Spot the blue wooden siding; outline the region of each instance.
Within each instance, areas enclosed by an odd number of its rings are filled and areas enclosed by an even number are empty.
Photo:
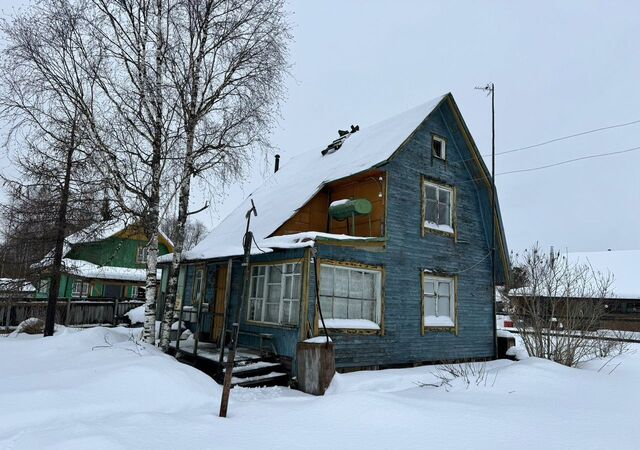
[[[331,333],[336,345],[337,367],[379,366],[420,362],[493,357],[493,317],[491,284],[490,231],[490,194],[486,185],[476,179],[481,176],[448,103],[444,102],[418,129],[389,162],[380,167],[388,174],[386,230],[387,234],[386,248],[373,251],[321,244],[318,249],[320,261],[324,259],[355,262],[384,267],[384,281],[383,332],[378,335]],[[421,278],[424,269],[457,277],[457,333],[446,331],[422,331],[422,303]],[[455,218],[456,238],[428,232],[422,233],[422,181],[424,177],[455,187]],[[273,334],[277,353],[294,359],[300,332],[298,327],[281,327],[246,322],[246,304],[241,319],[241,332]],[[234,321],[242,290],[243,270],[238,257],[233,265],[231,295],[227,327]],[[305,250],[297,249],[254,256],[252,262],[303,260]],[[432,132],[447,139],[446,161],[431,159],[431,142]],[[308,288],[308,318],[313,327],[316,295],[314,270],[311,266]],[[190,301],[194,270],[190,265],[185,288],[185,300]],[[258,346],[258,339],[241,334],[240,345]],[[207,299],[213,287],[215,278],[207,282]]]

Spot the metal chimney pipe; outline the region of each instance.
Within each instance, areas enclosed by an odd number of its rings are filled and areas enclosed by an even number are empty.
[[[281,155],[277,154],[275,156],[275,162],[274,173],[278,171],[279,170],[280,162],[280,156]]]

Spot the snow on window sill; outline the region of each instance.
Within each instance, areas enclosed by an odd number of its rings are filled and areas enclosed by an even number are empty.
[[[451,226],[443,224],[439,224],[432,222],[426,222],[428,221],[424,222],[424,227],[428,229],[437,231],[445,233],[452,234],[454,233],[454,229]]]
[[[425,316],[423,322],[423,327],[441,327],[450,328],[455,326],[455,325],[451,318],[447,316]]]
[[[363,330],[373,330],[377,331],[380,330],[380,326],[374,322],[369,320],[361,319],[325,319],[325,325],[327,329],[340,329]],[[318,326],[322,328],[322,323],[320,320]]]

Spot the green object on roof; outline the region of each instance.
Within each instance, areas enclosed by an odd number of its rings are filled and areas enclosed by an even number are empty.
[[[345,220],[353,217],[354,216],[371,214],[372,209],[372,205],[370,201],[366,199],[346,199],[342,200],[338,200],[331,203],[329,207],[329,216],[336,220]]]

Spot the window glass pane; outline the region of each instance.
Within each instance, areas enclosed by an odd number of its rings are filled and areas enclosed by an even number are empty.
[[[327,318],[332,318],[333,316],[333,299],[330,297],[325,297],[321,296],[320,299],[320,304],[322,311],[323,316]]]
[[[426,185],[425,187],[425,191],[426,199],[429,200],[437,200],[437,188],[434,186],[430,185]]]
[[[275,301],[279,302],[281,295],[281,285],[279,284],[269,284],[268,287],[268,294],[267,299],[271,302],[275,302]]]
[[[292,276],[289,275],[284,277],[284,285],[285,283],[283,298],[293,298],[292,294],[293,280]]]
[[[299,306],[299,301],[285,301],[283,304],[283,315],[282,322],[289,324],[298,324]]]
[[[362,272],[358,271],[350,270],[349,293],[349,298],[362,298],[363,292],[363,276]]]
[[[280,283],[280,282],[282,275],[282,266],[277,265],[279,266],[271,266],[269,267],[268,276],[269,283]]]
[[[424,285],[425,295],[434,295],[435,293],[435,283],[432,281],[426,281],[425,279]]]
[[[449,191],[445,189],[439,189],[438,192],[438,199],[440,203],[442,203],[449,204],[450,202],[450,191]]]
[[[450,218],[449,209],[448,205],[443,204],[439,204],[438,207],[438,219],[437,223],[439,224],[450,225]]]
[[[293,284],[291,298],[298,299],[300,299],[301,289],[301,276],[296,274],[293,278]]]
[[[341,319],[348,319],[348,302],[346,298],[335,298],[334,301],[333,314],[332,318]]]
[[[440,296],[438,297],[437,314],[439,316],[450,316],[450,297],[446,296]]]
[[[368,299],[375,299],[376,296],[375,291],[376,281],[376,277],[374,273],[366,272],[363,275],[363,298]]]
[[[340,268],[336,268],[334,272],[334,296],[346,297],[348,296],[349,282],[349,274],[348,270]]]
[[[362,318],[367,320],[376,321],[375,306],[375,301],[363,301],[362,308]]]
[[[435,297],[425,297],[425,315],[428,316],[435,316],[436,314],[436,306]]]
[[[333,268],[322,265],[320,275],[320,295],[333,295],[334,276],[334,272]]]
[[[273,303],[267,302],[266,304],[266,308],[264,320],[266,322],[278,323],[279,321],[279,316],[278,318],[279,313],[279,309],[280,305],[279,302]]]
[[[261,276],[256,278],[256,297],[263,298],[264,296],[264,276]]]
[[[438,284],[438,294],[441,296],[449,296],[450,294],[450,283],[447,281],[440,281]]]
[[[348,318],[351,319],[361,319],[362,317],[362,301],[360,300],[349,299],[348,304]]]
[[[426,201],[425,210],[425,219],[427,222],[438,223],[438,205],[436,201],[434,200],[428,200]]]

